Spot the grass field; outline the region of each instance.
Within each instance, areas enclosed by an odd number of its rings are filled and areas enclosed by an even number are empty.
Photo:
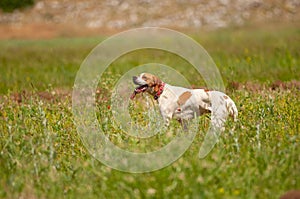
[[[91,157],[82,143],[73,123],[70,96],[76,73],[85,57],[105,37],[40,40],[10,40],[0,41],[0,198],[7,198],[180,198],[277,198],[285,192],[292,189],[300,189],[300,103],[299,81],[300,77],[300,26],[281,26],[262,28],[256,27],[236,28],[189,34],[196,40],[200,42],[213,58],[219,68],[227,88],[227,93],[235,101],[239,111],[239,120],[235,123],[228,121],[226,130],[213,150],[205,159],[198,159],[199,147],[205,136],[204,131],[207,127],[207,117],[200,118],[204,122],[192,145],[180,159],[166,168],[151,173],[133,174],[114,170],[107,167]],[[110,105],[109,95],[119,76],[134,66],[149,62],[155,62],[167,64],[184,74],[191,83],[198,86],[203,86],[203,82],[193,70],[185,71],[186,61],[167,53],[150,50],[143,50],[131,53],[116,60],[105,74],[105,82],[99,85],[101,89],[98,102],[100,117],[105,117],[109,110],[102,108]],[[107,131],[110,138],[122,147],[124,140],[132,147],[147,150],[150,145],[142,141],[125,137],[117,130]],[[155,136],[152,140],[153,145],[159,146],[166,141],[164,137]]]

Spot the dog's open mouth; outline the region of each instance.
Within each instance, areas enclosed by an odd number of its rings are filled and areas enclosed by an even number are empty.
[[[130,98],[130,99],[134,99],[134,98],[136,95],[137,94],[144,92],[147,90],[148,86],[146,83],[145,85],[143,85],[136,87]]]

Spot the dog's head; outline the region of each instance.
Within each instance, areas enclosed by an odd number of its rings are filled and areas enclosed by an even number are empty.
[[[155,95],[159,90],[159,89],[163,82],[156,76],[152,74],[148,73],[142,73],[138,76],[133,76],[133,80],[134,84],[138,85],[138,87],[136,87],[132,95],[131,94],[131,99],[133,99],[134,98],[136,94],[142,93],[146,91],[152,95]]]

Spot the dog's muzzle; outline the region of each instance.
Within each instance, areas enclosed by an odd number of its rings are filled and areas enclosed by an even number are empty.
[[[136,95],[137,94],[141,93],[146,91],[148,87],[148,84],[145,82],[139,80],[139,77],[133,76],[133,80],[134,84],[139,85],[139,86],[134,89],[134,91],[131,96],[130,99],[134,99],[134,98]]]

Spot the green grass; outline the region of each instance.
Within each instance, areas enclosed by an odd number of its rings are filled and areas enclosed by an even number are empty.
[[[207,117],[200,117],[201,127],[192,145],[179,160],[167,167],[155,172],[140,174],[126,173],[110,169],[91,157],[82,143],[73,123],[70,97],[61,97],[51,100],[40,99],[38,95],[40,91],[54,91],[64,89],[71,91],[76,73],[81,63],[91,49],[104,38],[59,39],[43,41],[0,41],[0,130],[0,197],[5,198],[80,198],[252,198],[277,198],[288,190],[300,188],[300,138],[299,134],[300,110],[299,100],[300,94],[298,88],[271,90],[267,88],[254,93],[246,89],[238,90],[229,89],[228,93],[236,103],[239,110],[239,120],[235,123],[228,121],[226,130],[213,150],[205,159],[198,159],[198,152],[205,135],[203,131],[208,128]],[[252,82],[267,86],[276,80],[288,81],[300,78],[300,45],[299,37],[300,29],[296,27],[278,27],[274,30],[248,29],[230,29],[207,33],[194,34],[193,37],[203,45],[211,55],[219,67],[226,85],[231,82]],[[151,49],[132,53],[117,60],[106,73],[105,82],[98,85],[103,89],[99,96],[100,102],[98,106],[100,111],[98,117],[104,118],[110,113],[108,108],[110,91],[119,76],[134,66],[149,62],[162,62],[172,66],[189,77],[192,84],[203,86],[201,78],[195,75],[193,71],[186,71],[184,66],[188,65],[184,60],[164,52],[156,52]],[[108,129],[109,138],[116,144],[122,147],[124,143],[137,150],[148,151],[165,143],[169,138],[165,136],[155,136],[151,139],[152,143],[134,138],[129,138],[116,129]],[[10,95],[26,90],[26,96],[21,103],[16,102]],[[101,127],[105,128],[111,124],[107,123]]]
[[[267,31],[263,29],[229,29],[206,33],[192,34],[193,38],[199,42],[208,52],[212,57],[219,68],[225,82],[232,81],[244,82],[249,81],[253,81],[263,83],[270,83],[276,80],[289,81],[293,79],[300,79],[299,65],[300,49],[299,51],[300,37],[300,27],[283,26],[282,28],[273,28]],[[32,90],[32,86],[38,90],[45,90],[50,84],[54,87],[69,88],[73,85],[77,70],[84,59],[89,53],[103,38],[91,38],[87,39],[83,38],[77,39],[59,39],[40,41],[26,41],[12,40],[0,41],[0,67],[1,71],[0,82],[0,93],[5,94],[9,91],[18,92],[21,90]],[[190,82],[197,85],[201,85],[200,77],[195,78],[194,71],[186,71],[185,68],[188,64],[180,58],[165,52],[146,50],[133,52],[116,60],[114,64],[116,67],[111,69],[113,73],[122,74],[132,67],[149,62],[156,62],[170,65],[178,70],[188,77]]]

